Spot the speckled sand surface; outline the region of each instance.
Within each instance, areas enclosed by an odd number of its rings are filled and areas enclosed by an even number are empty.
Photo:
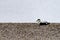
[[[34,23],[0,23],[0,40],[60,40],[60,24],[58,23],[54,23],[47,25],[38,26],[38,24]]]

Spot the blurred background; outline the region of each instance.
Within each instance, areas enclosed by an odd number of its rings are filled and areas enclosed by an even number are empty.
[[[0,0],[0,22],[36,22],[37,19],[41,19],[42,21],[55,22],[59,22],[60,24],[60,0]]]

